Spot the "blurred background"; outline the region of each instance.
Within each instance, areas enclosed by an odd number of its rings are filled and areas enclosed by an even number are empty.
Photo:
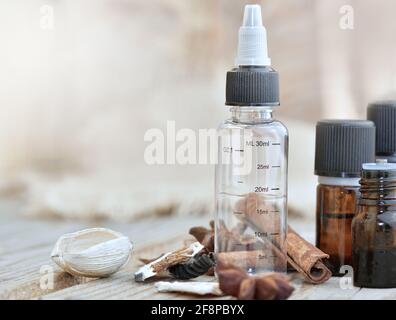
[[[23,214],[35,217],[50,217],[68,219],[113,219],[123,221],[134,221],[146,216],[213,213],[214,166],[208,165],[175,165],[149,166],[144,161],[144,151],[148,144],[143,138],[149,128],[165,129],[168,120],[174,120],[178,129],[214,128],[230,114],[225,105],[225,73],[234,66],[238,33],[245,3],[258,3],[262,5],[264,23],[267,29],[269,52],[273,65],[281,75],[281,106],[275,114],[290,129],[290,175],[289,194],[291,207],[308,219],[314,219],[316,177],[313,172],[315,122],[322,118],[364,118],[368,101],[396,97],[396,25],[394,0],[275,0],[253,1],[219,0],[45,0],[2,0],[0,6],[0,192],[3,198],[16,198],[23,206]],[[339,24],[345,14],[341,8],[347,4],[353,8],[353,29],[342,29]]]

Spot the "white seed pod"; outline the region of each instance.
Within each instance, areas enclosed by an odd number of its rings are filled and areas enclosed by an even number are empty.
[[[106,277],[116,272],[128,262],[132,248],[132,244],[126,236],[112,230],[104,228],[91,228],[61,236],[56,243],[51,255],[52,260],[66,272],[76,276],[93,277]]]
[[[225,295],[221,291],[219,287],[219,282],[196,282],[192,281],[186,282],[177,282],[179,281],[172,282],[160,281],[155,284],[155,288],[160,292],[178,292],[191,294],[202,295],[213,295],[220,296]]]

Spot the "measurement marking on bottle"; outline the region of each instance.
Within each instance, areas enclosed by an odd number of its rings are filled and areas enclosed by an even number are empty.
[[[282,144],[280,143],[272,143],[273,146],[280,146]]]
[[[271,141],[255,140],[257,141],[251,140],[247,141],[246,142],[246,146],[251,147],[269,147],[271,143],[269,142]]]
[[[281,166],[279,165],[273,165],[272,168],[281,168]]]
[[[236,149],[233,151],[238,152],[244,152],[244,150],[242,149]]]
[[[257,164],[257,170],[269,169],[271,167],[267,164]]]
[[[259,193],[267,192],[269,191],[269,187],[256,186],[254,189],[254,192]]]
[[[255,236],[260,238],[264,238],[268,236],[268,233],[266,232],[261,232],[257,231],[256,233],[255,231]]]
[[[281,211],[277,210],[272,210],[271,213],[279,213]]]
[[[273,233],[264,232],[256,231],[255,234],[256,237],[260,238],[264,238],[270,236],[278,236],[281,234],[278,232],[271,232]]]
[[[241,184],[245,183],[242,181],[237,181],[237,183]]]
[[[256,210],[257,214],[262,215],[270,213],[267,211],[269,210],[262,209],[258,209]]]
[[[272,191],[276,191],[280,190],[280,188],[271,188]]]
[[[237,211],[233,211],[233,213],[239,215],[243,215],[244,213],[245,212]]]

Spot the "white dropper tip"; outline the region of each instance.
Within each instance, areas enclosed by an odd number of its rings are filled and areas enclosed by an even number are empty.
[[[260,5],[246,5],[244,12],[243,23],[239,30],[238,55],[237,53],[236,64],[238,66],[271,66],[271,61],[268,56],[266,31],[262,23],[261,9]]]
[[[262,26],[262,22],[261,7],[258,5],[246,5],[244,10],[243,25],[245,27],[253,27]]]

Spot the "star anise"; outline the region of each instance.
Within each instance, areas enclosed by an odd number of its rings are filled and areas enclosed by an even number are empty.
[[[287,277],[285,275],[278,273],[272,273],[261,276],[251,276],[241,269],[232,265],[226,265],[219,263],[216,269],[219,281],[220,289],[224,294],[233,296],[241,300],[283,300],[288,298],[293,293],[294,289],[290,284]]]

